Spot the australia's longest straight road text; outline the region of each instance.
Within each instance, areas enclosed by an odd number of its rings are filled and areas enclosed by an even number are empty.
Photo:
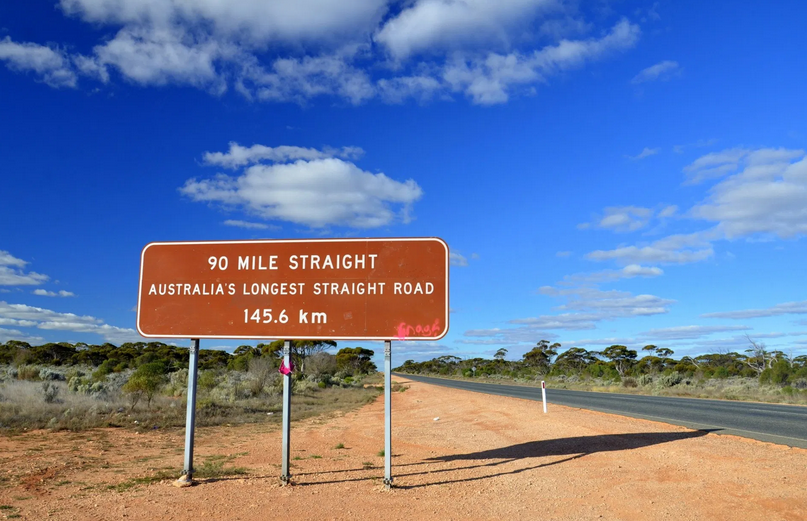
[[[634,395],[563,390],[547,388],[547,399],[549,403],[664,422],[696,429],[717,429],[716,434],[731,434],[763,441],[807,449],[807,407],[763,403]],[[417,381],[465,390],[532,400],[541,400],[541,388],[536,387],[492,384],[402,374],[398,375]],[[536,414],[543,414],[536,408]]]

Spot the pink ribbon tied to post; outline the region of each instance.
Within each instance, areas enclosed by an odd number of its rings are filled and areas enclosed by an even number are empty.
[[[295,369],[294,364],[293,362],[290,362],[290,367],[286,366],[285,361],[285,360],[280,363],[279,372],[284,375],[288,375],[292,373]]]

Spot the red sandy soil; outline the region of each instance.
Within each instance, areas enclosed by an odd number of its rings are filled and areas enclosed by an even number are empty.
[[[182,466],[183,431],[137,433],[121,429],[105,429],[78,433],[38,431],[0,439],[0,515],[25,519],[214,519],[386,519],[709,520],[807,520],[807,451],[725,435],[706,433],[660,423],[552,405],[544,416],[539,403],[443,388],[399,379],[410,388],[393,394],[393,490],[383,487],[383,397],[359,410],[292,423],[292,486],[280,485],[281,438],[277,425],[249,425],[197,429],[196,466],[211,456],[230,456],[227,466],[245,467],[247,475],[201,480],[193,488],[173,488],[171,479],[126,487],[115,486]]]

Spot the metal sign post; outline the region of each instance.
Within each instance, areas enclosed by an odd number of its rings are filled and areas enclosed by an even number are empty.
[[[192,339],[189,351],[188,385],[187,398],[186,427],[184,465],[182,476],[177,480],[176,485],[182,487],[193,485],[193,456],[194,440],[197,379],[198,355],[200,339]]]
[[[385,461],[385,477],[383,482],[387,489],[392,488],[391,465],[391,373],[391,341],[385,341],[384,356],[385,380],[384,384],[385,406],[385,445],[384,449]]]
[[[283,350],[283,362],[287,370],[286,374],[283,375],[283,406],[282,429],[282,473],[280,479],[284,484],[288,484],[291,478],[290,471],[290,416],[292,383],[291,378],[291,340],[285,340]]]

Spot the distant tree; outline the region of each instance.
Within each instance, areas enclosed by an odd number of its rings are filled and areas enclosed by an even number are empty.
[[[353,374],[363,373],[368,374],[377,370],[375,365],[370,359],[374,355],[374,351],[359,347],[355,348],[343,348],[338,351],[336,355],[336,361],[338,369],[347,371]]]
[[[628,349],[626,346],[620,345],[613,345],[602,351],[602,355],[608,359],[613,363],[614,367],[620,376],[624,376],[631,367],[634,361],[637,357],[637,351]]]
[[[508,352],[508,350],[504,348],[499,348],[494,355],[494,359],[499,360],[504,360]]]
[[[302,373],[306,372],[306,360],[311,356],[337,346],[336,341],[330,340],[291,340],[291,354],[294,364],[299,368]],[[272,356],[280,359],[283,355],[284,340],[278,340],[268,344],[257,344],[264,356]]]
[[[755,371],[758,377],[773,362],[766,349],[765,343],[758,342],[753,341],[750,336],[746,334],[746,337],[751,346],[750,348],[744,351],[749,354],[744,362]]]
[[[337,366],[336,357],[332,354],[325,352],[320,352],[312,355],[307,359],[306,368],[307,373],[315,376],[326,375],[333,375],[337,370]]]
[[[667,358],[671,357],[674,353],[675,352],[671,349],[667,348],[657,348],[656,351],[656,355],[661,358]]]
[[[588,351],[582,348],[572,347],[559,355],[555,361],[555,367],[561,370],[568,370],[581,371],[589,365],[596,362],[596,357]]]
[[[223,369],[227,367],[229,361],[232,356],[225,351],[218,349],[201,349],[199,352],[199,360],[198,362],[200,370],[217,369]]]
[[[561,344],[557,343],[550,345],[549,341],[545,340],[540,340],[535,347],[523,355],[523,362],[526,366],[535,368],[543,372],[547,372],[552,362],[552,358],[557,355],[557,351],[561,346]]]

